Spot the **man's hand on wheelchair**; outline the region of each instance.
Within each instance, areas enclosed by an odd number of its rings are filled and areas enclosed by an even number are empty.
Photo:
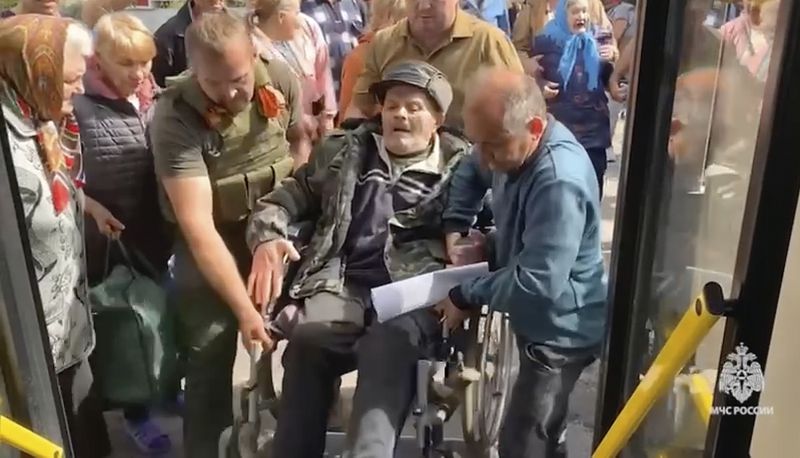
[[[445,298],[435,306],[433,310],[440,318],[440,320],[448,330],[452,330],[462,325],[462,324],[469,316],[469,312],[458,308],[449,298]]]
[[[455,266],[462,266],[481,262],[486,260],[485,247],[485,236],[480,232],[472,229],[465,238],[460,232],[449,233],[445,235],[445,246],[450,265]]]
[[[297,261],[301,258],[291,241],[281,239],[263,243],[257,247],[254,253],[251,270],[247,283],[248,293],[263,314],[267,305],[271,303],[281,295],[284,277],[286,260]]]

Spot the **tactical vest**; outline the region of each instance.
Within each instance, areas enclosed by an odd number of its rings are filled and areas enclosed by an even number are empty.
[[[274,186],[291,173],[293,164],[286,135],[289,116],[285,100],[279,116],[267,119],[260,111],[255,96],[246,109],[232,118],[226,118],[213,129],[212,140],[202,150],[213,193],[213,216],[218,227],[247,220],[257,200],[272,190]],[[189,78],[177,84],[178,97],[202,117],[208,108],[209,102],[194,78]],[[256,90],[263,86],[269,86],[276,90],[269,75],[266,62],[259,60],[255,67],[255,80]]]

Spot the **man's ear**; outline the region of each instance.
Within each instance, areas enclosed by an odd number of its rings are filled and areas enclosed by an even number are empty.
[[[528,125],[529,132],[538,140],[543,135],[545,127],[545,120],[542,118],[537,116],[530,121]]]
[[[437,128],[443,126],[444,124],[445,118],[445,114],[437,111],[434,116]]]

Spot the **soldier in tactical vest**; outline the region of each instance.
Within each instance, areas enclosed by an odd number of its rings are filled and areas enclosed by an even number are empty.
[[[350,131],[335,132],[317,147],[310,162],[257,203],[246,237],[254,255],[250,281],[257,303],[265,303],[279,297],[286,258],[301,262],[288,290],[289,296],[302,305],[303,315],[291,333],[284,357],[285,372],[272,457],[322,457],[325,448],[326,422],[334,397],[335,378],[358,367],[359,377],[348,435],[354,456],[392,456],[396,438],[414,397],[414,376],[417,360],[432,350],[440,335],[438,317],[425,309],[374,326],[370,289],[393,281],[444,268],[446,261],[441,220],[449,180],[456,164],[469,151],[469,144],[459,135],[441,127],[454,94],[442,72],[425,62],[409,61],[392,68],[370,89],[382,107],[380,121],[371,120]],[[304,220],[314,220],[316,229],[302,259],[287,238],[288,224]]]
[[[166,195],[162,203],[167,218],[181,228],[174,250],[175,298],[180,336],[187,354],[184,436],[186,455],[195,458],[216,456],[219,435],[232,421],[231,373],[236,351],[237,322],[247,347],[254,343],[271,344],[260,313],[251,301],[242,279],[249,269],[251,256],[244,240],[247,220],[256,201],[306,159],[304,139],[297,133],[301,114],[299,84],[285,63],[258,58],[246,26],[239,18],[224,12],[204,15],[190,26],[185,37],[191,64],[190,72],[171,81],[156,108],[150,134],[157,172]]]

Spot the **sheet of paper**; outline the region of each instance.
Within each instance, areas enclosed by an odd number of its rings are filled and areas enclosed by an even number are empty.
[[[384,322],[403,314],[422,308],[433,306],[445,298],[450,290],[464,281],[487,274],[489,271],[487,262],[463,266],[455,267],[421,275],[372,289],[371,293],[373,305],[376,311],[379,322]]]

